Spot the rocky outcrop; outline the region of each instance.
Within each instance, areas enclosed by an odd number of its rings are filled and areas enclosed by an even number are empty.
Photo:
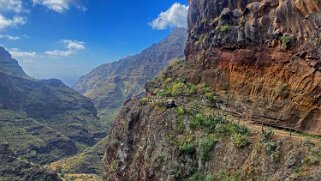
[[[109,127],[114,116],[113,116],[127,99],[144,91],[144,85],[148,80],[152,80],[156,75],[174,59],[184,56],[184,49],[187,38],[187,34],[186,29],[181,28],[177,28],[165,39],[159,43],[152,46],[144,50],[139,54],[122,59],[116,62],[102,65],[96,68],[91,72],[81,78],[73,87],[77,91],[92,99],[99,113],[99,117],[106,122]]]
[[[212,87],[221,95],[228,95],[229,99],[225,102],[229,111],[255,121],[262,121],[266,124],[317,133],[321,133],[320,100],[320,51],[321,3],[315,0],[301,1],[252,0],[228,1],[216,1],[190,0],[189,22],[190,34],[186,50],[187,54],[187,61],[190,66],[190,75],[188,79],[195,83],[203,82]]]

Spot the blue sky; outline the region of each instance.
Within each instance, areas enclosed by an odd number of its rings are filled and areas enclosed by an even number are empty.
[[[66,83],[70,85],[82,75],[86,74],[93,68],[104,63],[112,62],[124,57],[138,53],[152,44],[158,42],[166,36],[171,30],[175,26],[181,27],[186,25],[187,0],[74,0],[0,0],[0,44],[9,50],[29,75],[39,79],[56,78],[62,79]]]

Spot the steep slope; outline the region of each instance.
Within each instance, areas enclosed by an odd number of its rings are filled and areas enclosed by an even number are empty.
[[[321,139],[317,139],[315,144],[301,134],[291,138],[290,132],[283,134],[274,134],[274,130],[269,128],[259,129],[241,123],[238,117],[232,116],[229,112],[223,111],[221,106],[223,97],[215,94],[212,89],[204,84],[196,85],[185,80],[178,72],[185,71],[185,66],[183,61],[165,71],[165,75],[146,85],[147,95],[142,98],[134,98],[125,103],[113,125],[112,129],[109,133],[104,161],[104,180],[122,181],[139,180],[185,180],[194,181],[239,180],[320,180]]]
[[[21,77],[27,77],[27,76],[24,72],[20,66],[19,66],[17,61],[13,59],[9,52],[8,52],[2,47],[0,47],[0,72],[6,73],[8,74],[15,75]]]
[[[17,159],[9,149],[9,145],[5,144],[0,144],[0,180],[6,181],[13,180],[35,181],[38,180],[59,181],[61,180],[57,175],[43,168],[38,165],[33,164]]]
[[[74,89],[90,98],[94,101],[95,105],[98,110],[100,119],[107,120],[109,126],[114,113],[118,111],[124,101],[133,96],[142,93],[144,85],[147,81],[153,79],[164,67],[168,65],[170,61],[176,58],[184,56],[184,49],[187,38],[187,33],[185,29],[177,28],[164,40],[157,44],[155,44],[144,50],[139,54],[119,60],[119,61],[108,64],[102,65],[98,67],[88,74],[82,77],[73,87]]]
[[[0,70],[10,70],[10,72],[0,72],[0,123],[1,143],[8,143],[15,156],[37,163],[45,164],[54,161],[63,157],[73,155],[81,151],[85,148],[93,145],[100,139],[106,135],[99,124],[99,121],[96,115],[96,109],[89,99],[71,89],[58,80],[36,80],[29,78],[23,72],[20,66],[13,60],[8,52],[4,52],[0,58],[8,62],[4,64],[0,64]]]
[[[320,160],[321,156],[320,139],[316,139],[313,143],[302,135],[291,137],[292,130],[320,134],[320,62],[321,40],[320,36],[321,4],[316,0],[297,1],[285,0],[238,0],[234,1],[222,0],[189,0],[189,38],[186,49],[186,60],[177,62],[156,79],[146,84],[146,96],[134,98],[126,102],[115,121],[109,136],[104,160],[105,180],[196,180],[320,180]],[[263,124],[288,130],[279,134],[279,130],[264,128]],[[262,124],[261,130],[251,124]],[[241,120],[248,120],[243,124]]]

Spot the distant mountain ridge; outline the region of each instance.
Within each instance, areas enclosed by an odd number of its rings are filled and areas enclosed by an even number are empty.
[[[87,98],[67,86],[57,79],[43,80],[35,80],[26,75],[18,63],[4,48],[0,47],[0,140],[0,144],[7,144],[14,157],[38,164],[47,164],[65,157],[74,155],[93,145],[106,135],[99,122],[94,104]],[[0,153],[0,157],[6,157],[7,156]],[[1,180],[11,179],[0,177]]]
[[[181,57],[184,57],[185,42],[187,41],[187,30],[183,28],[175,28],[170,35],[160,42],[144,50],[139,54],[125,58],[115,62],[102,65],[96,68],[86,75],[80,78],[73,87],[74,89],[93,100],[101,118],[110,122],[115,112],[117,112],[125,100],[144,91],[144,84],[149,80],[153,79],[165,67],[174,59]]]

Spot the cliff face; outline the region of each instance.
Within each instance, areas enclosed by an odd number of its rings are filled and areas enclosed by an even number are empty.
[[[317,133],[321,133],[321,114],[320,110],[321,82],[320,70],[321,14],[321,2],[316,0],[300,1],[255,0],[225,1],[213,0],[209,1],[201,0],[191,0],[189,16],[189,39],[187,47],[187,62],[191,66],[189,80],[195,83],[203,82],[212,87],[221,95],[225,94],[229,97],[225,104],[228,111],[241,115],[255,121],[262,121],[266,124],[285,127]]]
[[[321,40],[320,31],[321,3],[316,0],[299,1],[281,0],[238,0],[234,1],[222,0],[189,0],[189,38],[186,48],[186,60],[176,62],[157,78],[146,84],[146,96],[134,98],[126,102],[114,124],[109,136],[104,160],[105,178],[109,180],[188,180],[192,181],[207,180],[321,180],[321,174],[316,170],[320,169],[320,139],[307,140],[302,134],[291,135],[288,131],[271,128],[264,128],[263,124],[320,134],[321,121],[320,110],[320,77],[320,44]],[[262,128],[255,125],[252,121],[262,123]]]
[[[73,87],[77,91],[92,99],[99,113],[99,117],[106,122],[109,127],[111,121],[122,105],[127,99],[144,91],[144,85],[148,80],[152,80],[156,75],[174,59],[184,56],[184,50],[187,39],[187,34],[186,29],[178,28],[173,30],[173,31],[170,35],[160,42],[144,50],[139,54],[122,59],[116,62],[102,65],[96,68],[88,74],[82,77]]]

